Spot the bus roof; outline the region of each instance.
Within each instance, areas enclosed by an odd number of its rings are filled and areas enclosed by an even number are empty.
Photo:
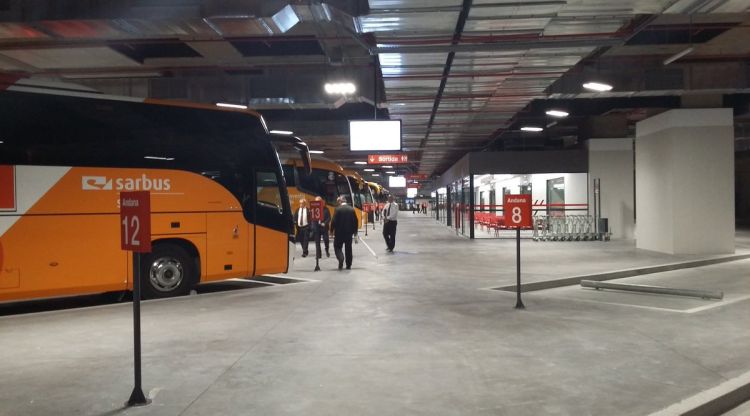
[[[4,90],[21,92],[78,97],[103,100],[117,101],[138,102],[149,104],[178,107],[183,107],[217,111],[243,113],[259,118],[267,133],[268,131],[267,126],[261,114],[251,109],[247,109],[220,107],[211,104],[177,100],[144,98],[102,94],[93,89],[76,84],[68,83],[57,83],[21,78],[11,83],[7,83],[0,81],[0,91]]]
[[[311,155],[311,168],[328,170],[340,173],[345,176],[345,171],[342,166],[331,160],[321,156]],[[279,157],[282,165],[289,165],[302,166],[302,160],[298,154],[287,152],[279,152]]]

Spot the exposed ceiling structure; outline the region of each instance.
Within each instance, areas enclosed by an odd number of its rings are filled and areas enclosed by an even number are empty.
[[[413,163],[400,170],[437,176],[469,150],[577,146],[587,137],[627,134],[638,119],[673,106],[733,106],[742,121],[750,85],[750,0],[351,0],[305,1],[261,0],[89,0],[0,0],[0,71],[32,77],[68,80],[114,94],[244,104],[262,111],[272,128],[294,130],[315,148],[350,168],[365,156],[348,153],[347,119],[401,118],[404,148]],[[353,81],[358,91],[344,96],[325,94],[324,82]],[[616,87],[610,92],[591,93],[581,89],[582,82],[602,80]],[[552,107],[563,107],[571,114],[567,120],[551,120],[543,111]],[[519,129],[529,124],[546,130],[530,134]],[[684,53],[666,66],[665,59]]]

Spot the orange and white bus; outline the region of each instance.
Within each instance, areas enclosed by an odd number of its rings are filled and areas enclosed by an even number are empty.
[[[46,89],[15,84],[0,92],[0,118],[4,129],[0,138],[0,302],[129,290],[133,279],[131,254],[120,250],[119,191],[143,190],[151,192],[152,252],[142,260],[143,296],[154,298],[185,294],[198,283],[287,271],[294,251],[290,245],[293,222],[281,166],[262,117],[253,111],[221,109],[211,105],[109,96],[82,92]],[[308,157],[305,143],[296,143],[302,158]]]
[[[311,159],[311,173],[306,174],[303,162],[299,155],[282,153],[280,156],[285,179],[287,183],[287,189],[293,213],[299,208],[299,200],[304,199],[309,202],[320,196],[324,201],[332,219],[336,204],[336,199],[340,196],[344,196],[350,205],[354,200],[352,190],[341,166],[331,160],[318,156],[313,155]]]

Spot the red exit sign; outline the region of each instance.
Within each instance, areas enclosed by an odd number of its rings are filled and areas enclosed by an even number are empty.
[[[379,154],[377,155],[368,155],[368,164],[404,164],[408,163],[408,154]]]
[[[151,229],[150,192],[146,191],[136,191],[132,192],[121,192],[120,197],[120,216],[121,238],[121,247],[123,250],[143,253],[151,252]]]

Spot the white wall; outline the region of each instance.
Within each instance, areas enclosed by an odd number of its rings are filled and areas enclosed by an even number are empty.
[[[674,254],[713,254],[734,252],[734,135],[732,109],[680,109],[669,111],[638,123],[636,129],[636,247]]]
[[[634,182],[634,154],[632,137],[621,139],[592,139],[588,140],[589,160],[589,181],[590,215],[594,215],[594,208],[593,179],[598,178],[601,182],[601,213],[603,218],[608,218],[610,230],[614,239],[633,239],[635,235],[635,226],[634,213],[635,205]]]

